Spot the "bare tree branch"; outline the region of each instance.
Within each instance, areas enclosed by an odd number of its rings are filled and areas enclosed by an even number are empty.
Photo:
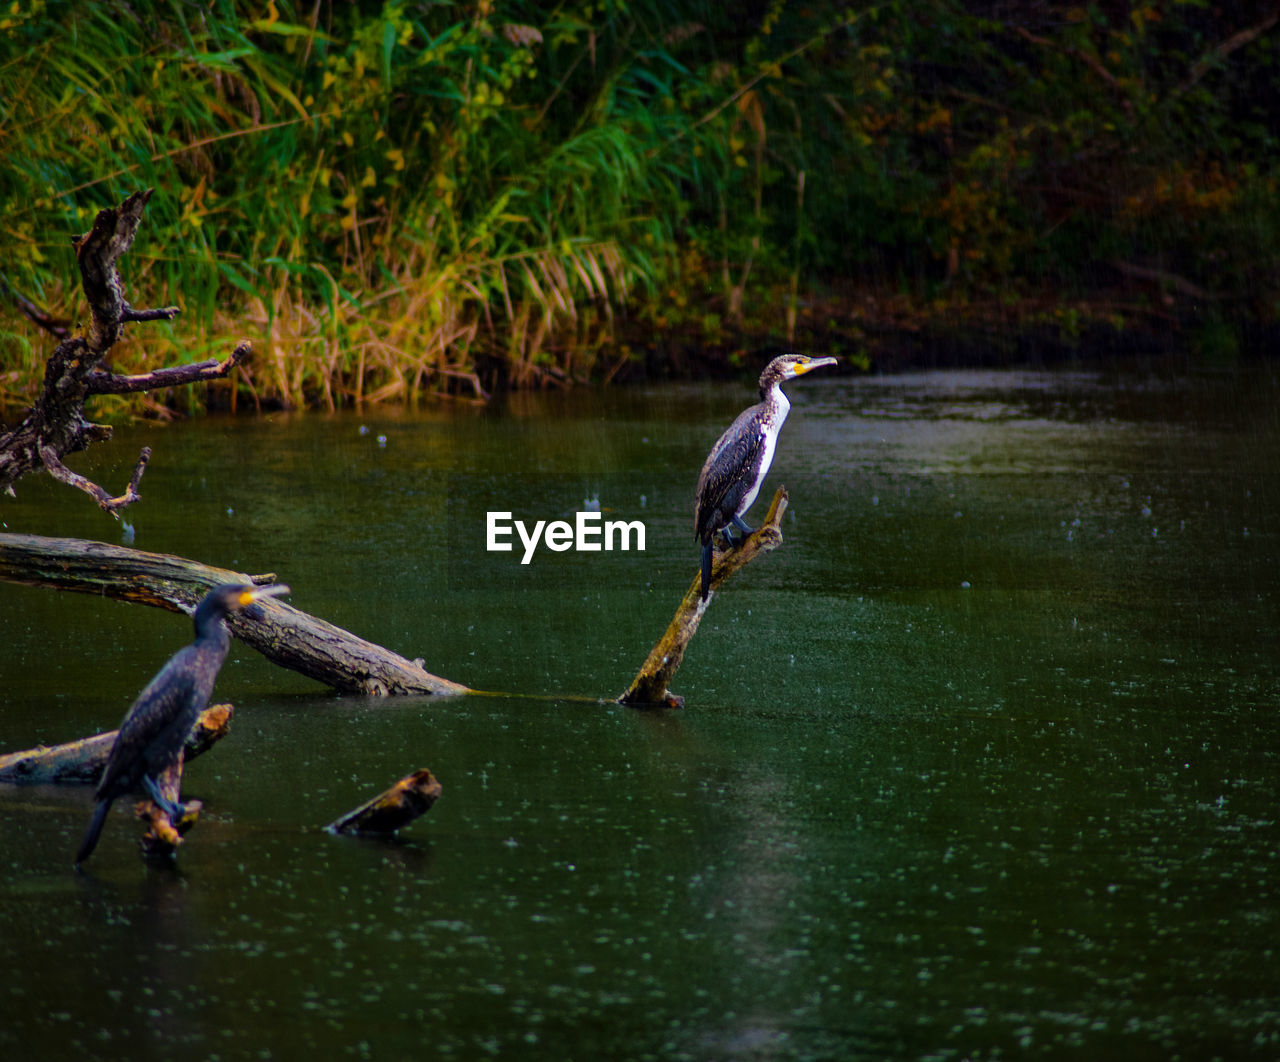
[[[1233,35],[1201,57],[1192,67],[1183,83],[1179,87],[1178,92],[1184,92],[1190,89],[1211,70],[1225,59],[1228,55],[1251,42],[1274,27],[1280,20],[1280,5],[1276,5],[1260,22]]]
[[[0,293],[12,301],[26,318],[38,327],[48,332],[60,341],[66,339],[71,332],[67,323],[52,316],[15,290],[4,278],[0,275]]]
[[[89,392],[95,394],[122,394],[208,381],[226,377],[230,371],[246,359],[252,351],[251,343],[244,341],[239,344],[228,358],[221,360],[211,359],[187,365],[159,369],[149,373],[129,375],[122,375],[99,371],[90,372],[87,378]]]
[[[111,427],[89,422],[84,413],[85,400],[93,394],[120,394],[205,381],[226,376],[249,355],[249,344],[241,343],[229,358],[125,377],[97,368],[119,339],[125,323],[172,319],[179,308],[136,309],[127,302],[118,268],[119,259],[130,249],[152,191],[148,189],[129,196],[119,207],[100,211],[90,232],[74,240],[82,287],[89,305],[90,321],[84,335],[65,338],[49,356],[40,394],[24,419],[14,430],[0,433],[0,493],[13,494],[13,484],[24,475],[42,470],[92,496],[103,510],[117,517],[120,509],[139,499],[139,482],[150,454],[144,451],[126,491],[116,496],[66,467],[63,458],[111,437]]]
[[[131,307],[126,303],[121,318],[121,322],[145,322],[159,320],[171,320],[181,312],[179,307],[173,306],[147,310],[138,310]]]
[[[45,469],[57,480],[85,492],[96,500],[100,508],[111,514],[139,499],[138,486],[151,455],[151,450],[148,446],[142,449],[139,460],[124,494],[114,498],[105,490],[85,477],[67,468],[52,450],[41,446],[39,452]]]
[[[1027,41],[1040,47],[1061,52],[1074,58],[1088,67],[1112,89],[1120,99],[1121,105],[1126,112],[1132,113],[1132,102],[1125,94],[1124,88],[1118,80],[1102,63],[1100,59],[1077,47],[1062,45],[1054,41],[1033,34],[1023,26],[1016,26],[1014,32]]]

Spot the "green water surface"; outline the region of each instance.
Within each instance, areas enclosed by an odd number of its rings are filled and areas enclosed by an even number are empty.
[[[714,599],[674,684],[685,710],[646,714],[609,703],[630,681],[697,570],[690,497],[704,453],[752,394],[746,385],[676,386],[516,397],[493,406],[132,425],[72,465],[116,490],[144,444],[155,450],[139,504],[125,512],[134,545],[288,581],[293,603],[488,694],[449,699],[342,697],[234,645],[216,693],[237,706],[231,735],[187,769],[183,791],[206,805],[173,870],[145,867],[128,807],[117,806],[86,873],[70,868],[92,801],[86,788],[0,787],[0,1053],[12,1058],[1099,1059],[1280,1058],[1279,723],[1280,385],[1268,370],[1204,376],[1149,370],[1128,373],[970,372],[798,380],[770,483],[790,488],[784,547],[743,570]],[[0,584],[0,752],[71,739],[114,726],[145,681],[190,635],[184,617],[82,595]],[[493,505],[530,518],[563,519],[598,501],[603,515],[645,524],[645,552],[489,554],[480,521]],[[417,767],[430,767],[445,787],[437,807],[392,841],[330,837],[319,828]],[[0,530],[120,541],[125,530],[69,489],[32,477],[0,504]]]

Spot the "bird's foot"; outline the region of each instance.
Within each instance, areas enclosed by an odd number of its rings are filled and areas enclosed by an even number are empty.
[[[746,524],[740,517],[734,517],[732,522],[739,530],[743,532],[744,540],[747,535],[754,533],[755,529]]]
[[[143,780],[144,787],[151,798],[168,816],[172,822],[176,824],[184,818],[188,809],[185,804],[171,800],[164,794],[156,780],[149,775],[144,775]]]

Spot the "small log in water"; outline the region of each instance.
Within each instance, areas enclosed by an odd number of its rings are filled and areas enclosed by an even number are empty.
[[[25,535],[0,534],[0,580],[83,592],[153,605],[190,614],[208,590],[224,582],[274,582],[274,575],[249,576],[172,555],[157,554],[99,542]],[[466,687],[426,672],[420,659],[412,661],[271,597],[254,604],[251,617],[239,612],[228,617],[230,632],[273,662],[344,692],[364,694],[453,694],[469,692]]]
[[[716,591],[728,578],[761,554],[777,548],[783,541],[780,525],[788,504],[788,497],[785,487],[780,487],[775,494],[763,524],[740,545],[728,551],[718,552],[714,556],[708,598],[701,600],[701,574],[696,575],[663,636],[654,647],[631,685],[617,700],[624,705],[648,708],[659,707],[678,708],[683,706],[683,699],[669,691],[669,684],[683,660],[683,655]]]
[[[0,755],[0,782],[36,784],[97,784],[118,731],[113,730],[68,743]],[[228,732],[234,709],[229,703],[210,706],[202,712],[188,737],[184,750],[184,759],[189,760],[203,753]]]
[[[354,833],[370,835],[390,835],[429,810],[442,793],[442,786],[429,769],[422,768],[403,778],[385,792],[326,826],[326,830],[333,833]]]

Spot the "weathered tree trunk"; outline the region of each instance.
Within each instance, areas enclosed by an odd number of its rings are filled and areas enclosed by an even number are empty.
[[[170,555],[152,553],[104,543],[26,535],[0,534],[0,580],[78,591],[153,605],[190,614],[209,589],[226,582],[274,582],[275,575],[249,576]],[[465,686],[427,673],[420,659],[412,661],[275,599],[269,597],[254,604],[254,619],[235,613],[226,621],[233,634],[274,662],[344,692],[367,694],[454,694],[470,692]]]
[[[715,553],[707,600],[700,599],[701,575],[696,575],[662,638],[654,647],[631,685],[618,699],[619,703],[637,707],[683,707],[683,699],[669,691],[669,684],[683,660],[683,655],[718,587],[733,574],[761,554],[775,549],[783,540],[780,525],[789,501],[785,487],[780,487],[775,494],[763,525],[732,550]]]
[[[383,793],[325,827],[330,832],[387,835],[395,832],[429,810],[442,793],[442,786],[427,768],[422,768],[403,778]]]
[[[0,755],[0,783],[59,784],[97,784],[117,734],[114,730],[68,743]],[[182,759],[190,760],[204,752],[228,733],[234,709],[230,703],[210,706],[202,712],[186,742]]]
[[[100,211],[90,232],[76,240],[77,258],[91,319],[85,335],[65,338],[49,357],[41,392],[24,420],[12,431],[0,431],[0,493],[13,494],[13,484],[27,473],[42,470],[92,496],[103,510],[112,514],[139,499],[138,486],[151,454],[144,448],[125,492],[117,497],[66,467],[61,458],[112,436],[111,427],[89,422],[84,413],[84,401],[93,394],[134,392],[224,377],[251,352],[248,342],[239,344],[229,357],[132,376],[118,375],[99,367],[121,335],[125,323],[171,319],[179,313],[178,306],[139,311],[128,304],[116,263],[130,249],[152,191],[146,189],[127,198],[119,207]]]

